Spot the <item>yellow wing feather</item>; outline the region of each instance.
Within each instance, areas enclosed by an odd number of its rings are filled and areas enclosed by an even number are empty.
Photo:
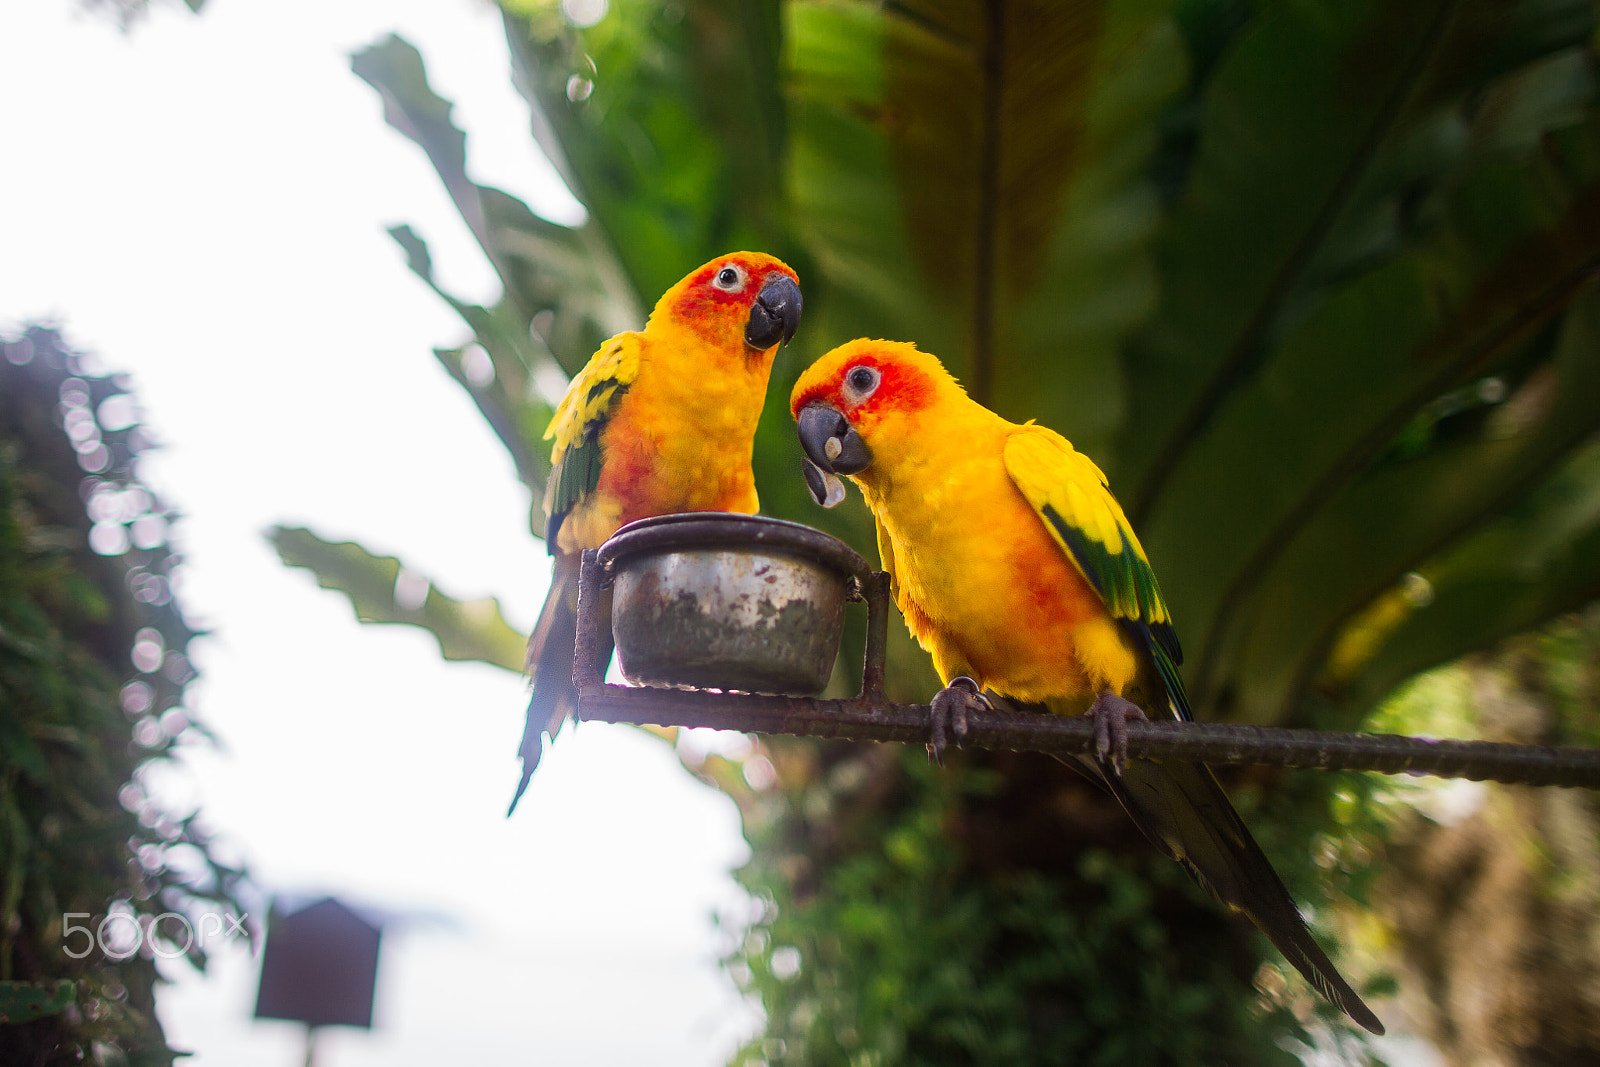
[[[559,462],[562,454],[578,442],[592,425],[603,420],[618,390],[632,383],[637,376],[639,365],[638,334],[631,332],[615,335],[605,342],[573,380],[553,416],[543,436],[545,440],[554,440],[552,462]]]
[[[556,535],[565,516],[597,485],[601,463],[599,435],[617,401],[638,376],[640,364],[640,341],[638,333],[626,332],[608,339],[572,381],[544,434],[546,440],[554,439],[551,470],[546,486],[545,507],[548,518],[547,541],[553,553],[556,549]]]

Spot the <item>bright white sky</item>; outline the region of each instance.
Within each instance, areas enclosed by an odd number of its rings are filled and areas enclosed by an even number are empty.
[[[335,1031],[318,1046],[321,1067],[457,1063],[705,1065],[721,1062],[757,1019],[714,962],[726,945],[710,915],[744,900],[727,873],[747,856],[733,803],[685,773],[667,746],[637,731],[591,723],[553,748],[513,821],[502,816],[516,777],[524,688],[520,678],[485,666],[443,664],[431,638],[416,629],[359,627],[346,601],[279,563],[260,533],[272,522],[300,523],[402,558],[456,596],[500,595],[514,624],[527,627],[544,593],[548,557],[527,531],[529,502],[499,444],[429,351],[464,339],[464,327],[408,272],[383,227],[410,221],[430,243],[443,284],[468,299],[492,300],[498,288],[420,151],[384,125],[376,95],[349,71],[347,53],[395,30],[422,49],[435,88],[458,103],[473,175],[568,221],[578,210],[531,148],[524,106],[511,87],[498,13],[478,0],[213,0],[199,19],[172,3],[126,36],[65,0],[0,3],[0,335],[38,318],[58,320],[71,342],[134,376],[149,424],[168,446],[150,464],[151,480],[188,516],[176,533],[190,563],[182,595],[195,623],[215,631],[191,648],[203,677],[190,692],[224,750],[189,749],[186,774],[163,785],[175,805],[199,804],[270,890],[341,893],[355,902],[448,917],[385,935],[374,1032]],[[195,1049],[197,1066],[298,1063],[301,1035],[290,1023],[251,1023],[257,962],[236,951],[220,954],[208,980],[186,971],[161,995],[160,1012],[175,1047]]]

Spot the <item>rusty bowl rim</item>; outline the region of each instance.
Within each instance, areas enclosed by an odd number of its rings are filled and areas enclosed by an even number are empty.
[[[775,551],[827,566],[850,581],[849,600],[856,600],[875,571],[862,556],[838,538],[800,523],[768,517],[724,512],[694,512],[651,517],[629,523],[608,539],[599,551],[599,562],[610,577],[618,564],[629,557],[683,550],[725,548]]]

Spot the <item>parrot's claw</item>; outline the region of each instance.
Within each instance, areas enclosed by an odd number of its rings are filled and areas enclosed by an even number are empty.
[[[1127,722],[1134,719],[1147,720],[1145,712],[1137,705],[1108,691],[1102,691],[1087,713],[1094,720],[1095,750],[1097,759],[1103,768],[1109,763],[1112,771],[1120,777],[1127,764],[1128,752]]]
[[[968,713],[977,710],[993,710],[990,702],[982,693],[978,683],[970,677],[959,675],[933,697],[930,708],[928,754],[931,763],[942,766],[942,754],[947,744],[947,734],[952,735],[959,746],[968,731]]]

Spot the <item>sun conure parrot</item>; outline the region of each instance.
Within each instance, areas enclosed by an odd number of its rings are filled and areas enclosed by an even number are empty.
[[[982,691],[1059,714],[1093,714],[1100,758],[1073,757],[1080,768],[1109,789],[1148,838],[1228,906],[1247,915],[1313,986],[1362,1026],[1381,1035],[1383,1027],[1314,941],[1297,906],[1206,765],[1126,758],[1128,718],[1144,718],[1143,706],[1188,721],[1192,716],[1179,674],[1180,647],[1151,566],[1099,468],[1060,435],[1040,425],[1011,423],[976,403],[934,357],[906,343],[862,339],[824,355],[799,378],[791,397],[813,496],[827,507],[844,497],[840,474],[856,482],[875,518],[879,552],[907,626],[931,657],[946,686],[933,700],[930,752],[937,757],[948,728],[960,738],[968,712],[990,705]]]
[[[521,744],[522,776],[510,807],[513,811],[541,757],[544,732],[553,737],[577,705],[572,679],[579,565],[582,550],[597,548],[625,523],[656,515],[698,511],[756,512],[759,506],[751,467],[753,442],[777,345],[790,341],[802,316],[802,295],[795,272],[776,258],[761,253],[739,252],[721,256],[696,269],[662,295],[642,331],[621,333],[606,341],[572,382],[543,436],[554,441],[545,501],[547,547],[556,560],[549,593],[529,641],[527,664],[534,685]]]

